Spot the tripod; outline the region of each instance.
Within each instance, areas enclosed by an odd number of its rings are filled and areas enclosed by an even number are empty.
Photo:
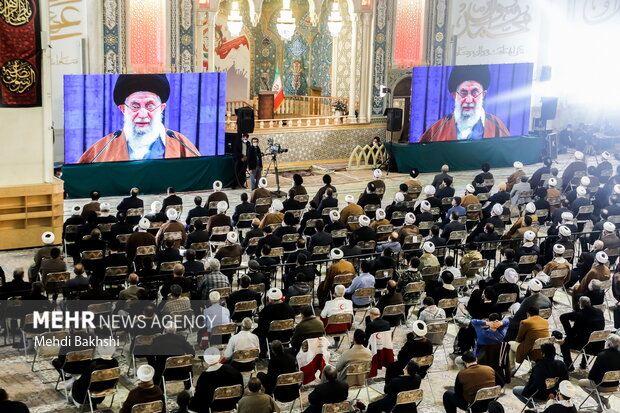
[[[273,164],[274,168],[274,172],[276,180],[276,185],[277,189],[276,191],[272,191],[272,194],[276,196],[277,197],[283,197],[285,196],[284,192],[281,191],[279,178],[279,174],[277,156],[277,152],[275,152],[271,154],[271,159],[268,165],[264,176],[267,177],[269,173],[270,169]]]

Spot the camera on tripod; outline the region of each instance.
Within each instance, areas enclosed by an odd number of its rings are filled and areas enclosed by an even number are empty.
[[[275,155],[288,152],[288,148],[282,148],[282,147],[279,143],[275,143],[273,138],[269,138],[268,140],[268,144],[266,153],[270,155]]]

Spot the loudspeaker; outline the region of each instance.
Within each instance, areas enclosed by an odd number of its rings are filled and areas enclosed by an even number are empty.
[[[557,133],[550,133],[547,137],[546,139],[547,143],[547,156],[551,159],[557,159],[558,155],[558,137]]]
[[[401,131],[402,128],[403,110],[399,108],[386,108],[384,114],[387,118],[387,131],[394,132]]]
[[[243,107],[235,109],[235,113],[237,118],[237,129],[238,133],[242,134],[246,134],[253,133],[254,129],[254,110],[250,107]]]
[[[555,119],[556,115],[558,98],[556,97],[542,97],[541,100],[542,103],[541,108],[541,114],[540,118],[544,120],[551,120]]]

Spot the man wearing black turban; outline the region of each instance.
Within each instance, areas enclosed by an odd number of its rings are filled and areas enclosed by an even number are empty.
[[[200,156],[199,152],[188,138],[177,132],[167,129],[163,124],[163,115],[170,92],[170,86],[165,74],[145,74],[139,75],[119,75],[113,93],[114,102],[123,114],[124,121],[123,128],[109,134],[95,142],[80,158],[78,163],[170,158],[179,158]]]
[[[456,66],[452,69],[448,82],[448,88],[455,101],[454,112],[440,119],[424,132],[419,142],[427,142],[464,140],[510,136],[507,126],[496,116],[485,112],[483,104],[490,81],[490,73],[487,65],[472,65],[470,66]]]

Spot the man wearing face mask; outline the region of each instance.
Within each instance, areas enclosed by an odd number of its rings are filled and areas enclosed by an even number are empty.
[[[451,141],[458,140],[470,140],[486,138],[511,136],[504,123],[495,115],[485,112],[484,102],[490,82],[490,72],[487,65],[476,65],[474,66],[455,66],[451,71],[448,82],[449,91],[454,101],[454,111],[440,119],[424,132],[419,142]]]
[[[248,163],[251,146],[248,135],[248,134],[243,133],[240,140],[236,141],[237,142],[234,148],[235,166],[235,170],[237,178],[237,182],[235,183],[235,187],[246,187],[246,177],[245,173],[248,168]]]
[[[259,139],[253,136],[252,140],[252,144],[249,151],[247,168],[250,171],[251,187],[252,190],[256,189],[259,181],[261,177],[263,167],[263,163],[262,159],[263,153],[258,145]]]
[[[200,156],[199,151],[189,139],[178,132],[167,129],[164,125],[164,113],[170,93],[170,83],[164,74],[127,74],[118,76],[114,89],[113,95],[114,103],[123,114],[123,128],[105,136],[92,144],[79,159],[78,163],[106,162],[149,159],[180,158]]]

